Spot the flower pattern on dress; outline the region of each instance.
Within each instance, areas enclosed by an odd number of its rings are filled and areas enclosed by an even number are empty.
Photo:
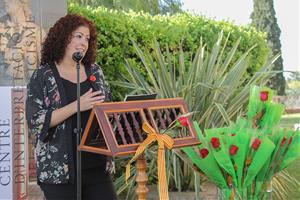
[[[70,131],[67,126],[68,120],[65,121],[53,128],[49,128],[50,124],[52,111],[63,106],[62,103],[62,95],[59,91],[56,77],[52,67],[49,63],[38,67],[34,72],[27,87],[26,116],[28,127],[28,132],[36,137],[35,148],[35,156],[37,173],[37,177],[40,182],[55,184],[68,183],[70,175],[69,166],[69,148],[68,148],[66,132]],[[95,76],[97,80],[92,84],[105,95],[107,101],[111,100],[111,93],[108,84],[104,81],[104,76],[100,67],[94,64],[90,68],[91,74]]]

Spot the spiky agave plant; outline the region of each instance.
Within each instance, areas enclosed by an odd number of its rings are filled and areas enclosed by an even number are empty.
[[[153,52],[143,52],[136,43],[132,41],[136,51],[140,59],[147,74],[147,77],[143,76],[139,71],[129,60],[125,60],[128,73],[124,80],[112,82],[114,84],[131,89],[131,94],[140,93],[157,93],[159,98],[164,98],[183,97],[187,103],[190,111],[194,111],[194,120],[198,121],[202,129],[206,128],[219,127],[230,123],[231,120],[235,120],[238,115],[243,115],[247,103],[251,85],[264,85],[274,73],[271,70],[271,66],[278,56],[270,60],[266,61],[265,65],[251,77],[246,72],[248,67],[247,60],[250,54],[249,53],[255,46],[252,47],[236,60],[232,60],[239,44],[240,39],[236,41],[233,47],[227,52],[226,45],[229,35],[223,40],[223,33],[221,33],[211,51],[207,50],[206,45],[201,41],[197,50],[191,60],[185,59],[185,54],[179,44],[179,51],[177,55],[173,55],[167,46],[163,54],[157,41],[153,41]],[[194,180],[194,173],[187,162],[183,162],[174,151],[166,153],[167,172],[169,179],[169,185],[179,190],[190,189],[195,185],[198,192],[200,184],[198,174]],[[156,172],[156,159],[149,159],[148,166],[152,166],[148,172],[149,177],[157,177]],[[126,189],[123,177],[119,177],[116,182],[118,193],[120,193]],[[150,149],[146,155],[151,158],[155,157],[156,153]],[[134,180],[127,191],[132,195]],[[126,195],[129,200],[134,197]]]

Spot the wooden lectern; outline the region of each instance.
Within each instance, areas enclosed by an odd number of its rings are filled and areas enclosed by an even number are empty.
[[[147,134],[142,131],[142,126],[143,122],[148,122],[158,133],[162,130],[166,129],[170,124],[180,116],[188,113],[187,105],[182,98],[174,98],[172,99],[163,99],[136,101],[103,103],[95,105],[90,116],[79,147],[80,150],[111,156],[122,156],[135,153],[140,143],[144,141],[147,136]],[[200,143],[192,122],[190,121],[189,125],[177,133],[172,135],[174,142],[173,148],[183,147],[187,146],[196,145]],[[136,191],[139,199],[145,199],[148,191],[146,184],[148,179],[146,172],[146,161],[144,156],[140,156],[136,163],[137,173],[136,180],[138,184]]]

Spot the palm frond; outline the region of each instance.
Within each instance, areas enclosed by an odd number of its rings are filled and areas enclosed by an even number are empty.
[[[201,129],[216,127],[220,127],[233,121],[244,112],[247,103],[251,85],[263,85],[274,74],[271,70],[271,65],[277,57],[266,62],[264,67],[250,78],[246,72],[249,67],[247,62],[249,53],[255,46],[251,47],[237,60],[233,60],[235,54],[241,40],[238,39],[225,58],[224,53],[229,35],[225,39],[223,43],[223,33],[220,34],[213,48],[209,51],[200,39],[199,46],[191,60],[188,61],[180,44],[176,55],[171,54],[168,46],[166,46],[166,51],[163,53],[158,42],[154,41],[152,47],[153,52],[143,52],[135,41],[131,41],[143,65],[138,68],[144,68],[148,76],[143,76],[136,68],[136,66],[127,61],[125,66],[129,74],[124,81],[118,81],[114,83],[132,90],[138,93],[157,93],[159,98],[183,97],[187,103],[190,111],[196,111],[193,116],[194,120],[198,121]],[[189,188],[193,188],[199,177],[195,177],[194,173],[189,164],[180,160],[172,149],[171,153],[167,153],[166,161],[169,184],[180,191]],[[156,180],[156,159],[150,159],[149,165],[151,166],[150,170],[147,174]],[[149,156],[155,156],[155,153],[149,153]]]

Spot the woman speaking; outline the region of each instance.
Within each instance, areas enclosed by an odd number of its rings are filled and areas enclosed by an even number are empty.
[[[77,90],[77,78],[76,63],[72,58],[74,53],[79,52],[82,56],[79,61],[80,67],[79,73],[80,81],[80,106],[82,130],[85,128],[91,109],[95,103],[97,103],[111,100],[111,93],[108,85],[105,80],[101,69],[98,65],[94,64],[96,55],[97,39],[97,33],[94,24],[82,16],[72,14],[68,14],[57,21],[49,31],[43,44],[41,55],[41,64],[35,71],[32,76],[28,85],[28,90],[26,106],[26,114],[29,132],[36,136],[35,150],[38,182],[47,200],[70,199],[76,199],[76,158],[77,144],[75,131],[77,126],[76,120],[77,102],[76,94]],[[116,195],[107,165],[110,159],[105,156],[97,154],[82,152],[82,199],[85,200],[112,200],[117,199]]]

